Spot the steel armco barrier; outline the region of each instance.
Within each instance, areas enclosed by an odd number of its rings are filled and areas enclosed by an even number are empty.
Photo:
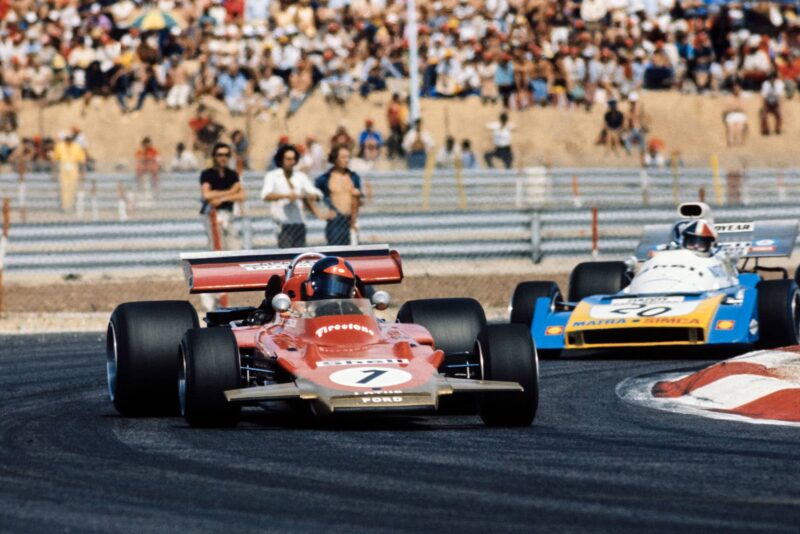
[[[590,208],[533,209],[469,212],[366,213],[360,219],[360,242],[365,243],[388,243],[399,250],[405,259],[430,261],[452,259],[527,258],[534,262],[550,257],[589,257],[593,247],[592,212]],[[178,252],[207,250],[208,242],[200,216],[192,220],[174,220],[51,224],[18,224],[11,227],[8,253],[5,264],[7,272],[81,272],[178,266]],[[632,254],[644,224],[669,223],[676,219],[675,210],[660,208],[598,209],[596,244],[599,256],[621,258]],[[800,207],[763,205],[715,209],[717,222],[800,218]],[[276,246],[275,227],[269,219],[255,216],[238,222],[251,235],[244,240],[253,248],[271,248]],[[308,223],[308,245],[324,245],[324,222],[315,220]]]
[[[513,170],[482,170],[464,171],[462,181],[468,209],[500,209],[580,207],[586,206],[611,207],[641,206],[666,207],[677,201],[697,200],[701,189],[715,193],[708,196],[711,203],[729,205],[790,204],[800,191],[800,171],[796,169],[749,169],[745,172],[728,173],[723,170],[715,184],[713,169],[678,169],[675,175],[672,170],[539,168]],[[123,219],[163,213],[165,217],[192,217],[200,207],[197,173],[164,173],[159,192],[141,191],[130,173],[93,174],[86,178],[83,194],[92,208],[84,212],[87,218]],[[413,212],[422,210],[424,181],[421,173],[408,171],[364,172],[373,196],[364,207],[364,213]],[[50,175],[28,174],[23,185],[11,174],[0,175],[0,196],[12,197],[12,210],[25,211],[29,216],[58,213],[59,203],[58,186]],[[454,171],[437,170],[432,179],[428,208],[435,211],[458,209],[461,196]],[[243,180],[249,198],[245,205],[246,213],[265,215],[268,207],[258,198],[264,173],[248,171]]]

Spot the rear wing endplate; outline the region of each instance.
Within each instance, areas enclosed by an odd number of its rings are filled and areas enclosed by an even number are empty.
[[[719,236],[719,246],[737,255],[741,258],[786,257],[791,255],[794,248],[798,232],[798,220],[794,219],[763,221],[723,223],[713,224]],[[663,249],[671,241],[674,225],[647,225],[634,254],[639,261],[645,261],[651,257],[653,253]]]
[[[185,275],[191,293],[252,291],[264,289],[272,275],[284,276],[293,259],[304,252],[316,252],[330,256],[339,256],[350,262],[359,278],[366,284],[384,284],[399,283],[403,277],[401,258],[398,252],[390,249],[388,245],[365,245],[361,246],[329,246],[289,249],[272,249],[194,253],[184,253],[180,255]],[[301,261],[296,268],[297,273],[307,272],[316,260]]]

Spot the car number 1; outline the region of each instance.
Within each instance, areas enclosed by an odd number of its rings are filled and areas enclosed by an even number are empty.
[[[369,388],[380,387],[388,387],[406,383],[412,379],[412,375],[404,370],[382,367],[353,367],[334,372],[330,376],[330,380],[336,384],[353,387],[365,387]]]

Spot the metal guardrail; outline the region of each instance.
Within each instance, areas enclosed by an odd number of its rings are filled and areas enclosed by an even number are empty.
[[[452,259],[527,258],[534,262],[550,257],[577,257],[590,255],[592,251],[592,216],[589,209],[499,210],[476,213],[460,212],[434,212],[366,214],[360,219],[361,242],[388,242],[406,259],[431,261]],[[206,250],[207,244],[202,222],[198,219],[178,220],[78,223],[68,225],[49,223],[16,225],[11,227],[5,267],[8,272],[84,272],[178,266],[178,252]],[[599,234],[599,251],[603,256],[623,257],[631,254],[637,244],[643,225],[672,222],[676,216],[673,209],[643,208],[601,209],[598,216]],[[774,205],[721,208],[714,211],[717,222],[800,218],[800,206],[786,206],[776,211]],[[247,248],[272,248],[276,246],[275,227],[269,219],[249,219],[240,220]],[[312,245],[324,244],[324,222],[311,220],[308,225],[308,243]]]
[[[604,207],[649,205],[654,206],[674,205],[675,201],[697,200],[702,188],[709,201],[726,204],[792,203],[800,192],[800,169],[748,169],[745,173],[728,176],[723,172],[715,182],[713,169],[656,169],[528,168],[510,171],[489,169],[464,171],[462,181],[468,209],[492,209],[535,207],[558,207],[591,205]],[[116,214],[120,198],[120,183],[124,190],[124,199],[132,213],[168,212],[191,218],[199,208],[197,173],[164,173],[158,193],[140,192],[131,173],[89,174],[84,185],[85,218],[92,219],[92,211],[110,219],[109,210]],[[372,198],[364,207],[364,212],[417,211],[423,204],[424,178],[420,171],[384,171],[363,174],[370,184]],[[22,190],[16,176],[7,173],[0,176],[0,196],[12,198],[12,209],[24,207],[29,212],[56,213],[59,207],[58,185],[52,176],[40,173],[27,175]],[[438,170],[432,176],[429,203],[433,210],[456,209],[459,195],[458,183],[454,171]],[[248,171],[243,180],[250,197],[244,206],[247,213],[264,214],[268,209],[258,196],[264,173]]]

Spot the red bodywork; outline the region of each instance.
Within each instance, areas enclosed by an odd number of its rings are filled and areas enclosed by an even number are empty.
[[[421,325],[379,322],[366,300],[346,299],[299,302],[300,288],[316,259],[299,255],[314,252],[347,260],[352,266],[358,279],[365,284],[399,283],[403,276],[400,254],[384,245],[187,254],[181,256],[192,293],[207,292],[261,290],[270,300],[280,290],[296,302],[289,311],[276,315],[272,322],[261,326],[232,326],[236,338],[245,386],[224,392],[228,402],[250,403],[274,400],[308,400],[317,414],[345,411],[425,409],[436,410],[442,395],[509,392],[518,393],[524,390],[517,382],[483,380],[483,359],[479,351],[470,357],[478,359],[460,366],[465,369],[463,378],[439,374],[445,353],[436,349],[430,332]],[[290,266],[296,263],[292,275],[287,277]],[[476,377],[472,378],[470,368],[475,368]]]
[[[276,316],[272,323],[261,326],[232,327],[241,353],[257,367],[268,367],[279,375],[291,377],[293,382],[257,384],[242,389],[227,391],[229,400],[245,402],[285,398],[300,398],[312,401],[318,413],[329,413],[338,410],[388,408],[437,408],[439,394],[452,394],[452,388],[440,380],[438,371],[445,353],[435,349],[431,334],[421,325],[378,322],[373,313],[312,316],[291,310]],[[292,261],[301,251],[288,250],[238,253],[222,253],[184,256],[185,268],[192,292],[263,290],[272,276],[281,276],[282,291],[296,301],[301,293],[300,288],[315,260],[300,262],[288,280],[285,275]],[[320,248],[313,250],[346,259],[353,267],[359,279],[366,284],[400,283],[403,275],[399,253],[379,245],[366,247]]]
[[[410,324],[380,323],[373,318],[361,315],[348,315],[330,316],[308,319],[290,317],[286,315],[270,325],[233,329],[241,349],[252,349],[266,358],[273,359],[284,370],[292,376],[308,380],[321,387],[346,391],[369,391],[375,389],[368,385],[351,386],[331,381],[330,375],[345,368],[362,367],[371,368],[388,366],[406,371],[412,375],[410,380],[392,385],[391,390],[420,387],[436,374],[444,355],[442,351],[433,349],[433,341],[429,332],[421,326]]]

